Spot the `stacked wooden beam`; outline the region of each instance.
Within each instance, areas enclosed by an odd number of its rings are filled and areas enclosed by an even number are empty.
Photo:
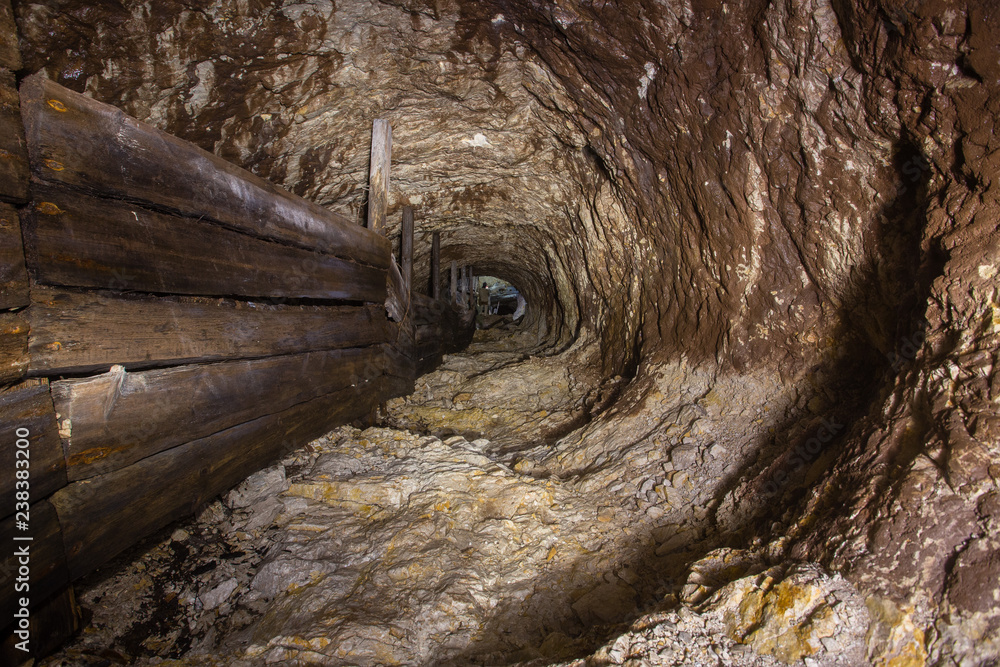
[[[414,325],[414,350],[413,355],[417,376],[425,374],[440,365],[443,355],[464,349],[471,342],[474,331],[474,309],[465,308],[456,304],[450,300],[432,299],[422,295],[413,295],[411,299]]]
[[[28,645],[35,652],[46,649],[77,629],[80,618],[69,582],[63,543],[56,512],[47,497],[67,483],[65,465],[47,378],[27,379],[29,328],[25,310],[30,304],[29,282],[24,257],[19,211],[29,202],[29,167],[15,74],[21,67],[15,26],[9,0],[0,0],[0,620],[0,626],[7,626],[0,649],[0,664],[18,664],[28,655],[14,647],[20,638],[13,634],[22,598],[31,601],[31,617],[25,620],[31,639]],[[30,564],[22,571],[24,556],[17,555],[29,544]],[[30,535],[19,527],[27,524],[31,529]]]
[[[16,87],[14,73],[20,66],[9,3],[0,0],[0,464],[0,617],[6,625],[23,603],[15,585],[20,566],[11,543],[31,538],[30,599],[33,653],[75,629],[80,621],[70,583],[295,448],[337,426],[365,416],[388,398],[411,393],[414,379],[472,339],[472,310],[451,301],[412,294],[413,212],[404,211],[401,269],[384,235],[391,131],[378,121],[372,144],[373,189],[368,230],[287,192],[200,149],[35,74]],[[22,490],[15,474],[25,450],[30,451],[29,491]],[[25,655],[13,650],[13,635],[0,649],[0,662],[14,664]],[[434,285],[438,285],[440,238],[434,233]]]
[[[0,39],[0,95],[0,170],[9,176],[0,185],[0,269],[0,456],[7,464],[0,478],[0,615],[10,620],[20,601],[13,584],[19,565],[5,546],[17,535],[32,536],[31,605],[34,617],[53,619],[44,609],[55,600],[75,611],[69,583],[291,450],[339,425],[366,415],[385,399],[412,391],[414,368],[410,318],[397,322],[385,317],[389,285],[403,316],[410,300],[384,237],[295,196],[196,147],[36,75],[23,81],[18,95]],[[30,433],[30,502],[25,523],[15,516],[15,443],[19,433]]]
[[[69,484],[50,497],[64,534],[69,579],[82,576],[140,539],[185,514],[272,459],[340,424],[362,415],[392,393],[381,351],[390,331],[384,310],[390,250],[389,241],[195,147],[126,116],[121,112],[34,75],[21,84],[21,98],[33,185],[23,224],[26,261],[32,283],[31,302],[24,315],[29,326],[27,374],[50,377]]]

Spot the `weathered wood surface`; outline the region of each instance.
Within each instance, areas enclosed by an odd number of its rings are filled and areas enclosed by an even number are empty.
[[[46,656],[54,652],[81,628],[84,614],[76,601],[73,586],[67,586],[61,592],[46,600],[38,600],[41,604],[31,612],[29,623],[30,640],[29,647],[29,654],[35,656]],[[18,636],[13,634],[13,624],[6,631],[8,635],[0,646],[0,665],[19,665],[24,663],[25,653],[15,646],[21,641]]]
[[[413,392],[413,380],[417,378],[416,369],[416,359],[414,358],[412,346],[404,349],[399,346],[390,344],[384,344],[384,358],[385,372],[387,375],[404,379],[410,382],[409,389],[400,395],[407,395]]]
[[[412,378],[393,375],[388,375],[380,378],[379,403],[384,402],[391,398],[406,396],[414,392],[414,383]]]
[[[52,393],[66,451],[67,473],[71,482],[120,469],[154,454],[263,416],[277,413],[313,399],[381,376],[384,364],[382,346],[376,346],[212,364],[185,366],[134,373],[120,369],[94,377],[53,382]]]
[[[403,281],[404,289],[408,295],[412,291],[413,281],[413,271],[414,213],[412,207],[407,206],[403,208],[401,222],[400,252],[401,258],[401,274]]]
[[[391,156],[392,134],[391,127],[388,121],[383,119],[376,119],[373,124],[369,177],[369,184],[367,222],[368,229],[381,234],[385,234]]]
[[[440,295],[440,233],[436,231],[432,233],[431,262],[430,278],[431,282],[431,297],[435,300],[439,299]]]
[[[458,266],[456,260],[451,260],[450,267],[450,301],[457,304],[458,298]]]
[[[27,370],[29,362],[28,344],[29,340],[29,328],[25,317],[20,313],[0,312],[0,386],[15,382],[23,378]]]
[[[415,337],[417,344],[422,344],[426,342],[442,341],[449,336],[449,330],[439,321],[434,322],[420,323],[415,326]]]
[[[27,525],[29,530],[20,530],[17,523],[25,518],[15,514],[0,522],[0,542],[3,546],[0,556],[0,617],[5,622],[12,618],[18,598],[25,596],[31,600],[31,606],[36,606],[63,589],[70,583],[60,526],[55,510],[48,500],[42,500],[32,504],[29,509]],[[15,555],[15,549],[24,544],[29,545],[29,593],[17,592],[15,588],[19,574],[19,557]],[[31,542],[15,541],[15,537],[31,536]]]
[[[471,343],[475,328],[474,311],[441,301],[415,296],[413,309],[414,335],[413,353],[418,374],[423,374],[432,370],[440,364],[442,355],[459,351]]]
[[[385,399],[394,389],[380,378],[296,406],[280,413],[266,416],[146,458],[128,467],[67,486],[52,496],[65,536],[70,576],[74,579],[90,572],[128,547],[174,520],[191,513],[199,506],[273,460],[342,424],[365,414],[371,405]]]
[[[442,300],[433,298],[423,294],[416,293],[411,295],[411,313],[415,323],[428,322],[437,322],[443,315],[448,306],[446,302]]]
[[[65,460],[49,389],[49,382],[45,379],[30,379],[4,390],[0,390],[0,471],[0,518],[14,514],[17,470],[28,470],[31,499],[44,498],[67,484]],[[19,429],[26,429],[28,446],[25,450],[16,447]]]
[[[386,301],[386,273],[381,269],[252,237],[207,222],[157,213],[144,208],[39,185],[33,189],[34,202],[24,222],[24,234],[29,268],[37,281],[44,284],[193,295],[304,298],[376,302]]]
[[[387,312],[390,318],[395,322],[401,322],[405,318],[409,308],[409,295],[405,288],[404,280],[394,259],[388,273],[386,307]]]
[[[230,359],[253,358],[339,348],[366,346],[388,340],[387,322],[383,306],[313,306],[256,304],[230,300],[195,298],[158,298],[70,291],[36,286],[32,291],[32,304],[25,312],[31,327],[29,346],[31,356],[30,375],[50,375],[108,370],[117,363],[131,369]]]
[[[20,69],[22,65],[18,42],[18,35],[10,0],[0,0],[0,67],[15,71]]]
[[[25,202],[28,196],[29,173],[24,131],[20,113],[19,102],[14,75],[9,71],[0,68],[0,199],[15,202]],[[0,63],[4,60],[5,40],[0,36]],[[0,23],[2,23],[2,10],[0,10]],[[16,50],[16,35],[13,43]],[[3,31],[0,26],[0,35]]]
[[[36,177],[127,200],[145,203],[191,217],[209,219],[248,233],[347,258],[387,269],[391,250],[388,240],[314,203],[298,197],[183,140],[135,120],[119,110],[62,87],[38,74],[23,80],[20,91],[31,170]]]
[[[0,203],[0,310],[22,307],[27,305],[29,301],[28,279],[25,268],[20,225],[17,211],[10,204]]]

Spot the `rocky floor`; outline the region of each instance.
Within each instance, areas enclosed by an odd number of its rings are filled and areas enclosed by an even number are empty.
[[[658,369],[644,387],[617,380],[601,388],[577,371],[586,353],[576,349],[554,357],[536,356],[519,335],[493,331],[419,381],[415,394],[389,403],[382,428],[339,428],[251,477],[227,495],[80,584],[80,602],[94,616],[81,637],[42,665],[444,665],[448,664],[853,665],[866,664],[872,635],[895,637],[879,655],[901,655],[908,644],[895,625],[873,634],[867,602],[844,580],[808,564],[782,565],[781,545],[753,544],[744,549],[720,548],[714,530],[718,507],[732,506],[732,479],[753,462],[755,444],[789,412],[818,397],[782,391],[775,377],[716,377],[678,363]],[[613,401],[615,405],[594,421],[592,413]]]

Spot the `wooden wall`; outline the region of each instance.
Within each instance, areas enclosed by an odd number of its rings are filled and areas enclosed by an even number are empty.
[[[0,38],[0,531],[0,618],[11,619],[17,600],[12,579],[18,567],[8,546],[17,534],[32,535],[31,604],[35,618],[60,618],[69,629],[80,620],[69,585],[145,537],[184,516],[252,473],[336,426],[367,415],[388,398],[410,393],[416,376],[437,366],[443,353],[465,347],[472,335],[472,310],[411,293],[385,237],[293,195],[194,146],[35,75],[14,86],[18,51]],[[30,432],[30,529],[22,531],[15,516],[15,462],[18,428]],[[0,33],[9,15],[9,8],[0,1]]]

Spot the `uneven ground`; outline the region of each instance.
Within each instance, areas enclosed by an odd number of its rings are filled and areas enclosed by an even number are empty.
[[[25,65],[216,153],[315,201],[361,219],[370,122],[385,117],[394,126],[390,236],[403,205],[417,206],[416,284],[425,284],[431,231],[443,235],[442,257],[509,280],[528,295],[530,331],[515,351],[460,355],[391,407],[385,423],[399,429],[340,434],[286,464],[286,488],[244,538],[225,529],[250,518],[249,509],[222,506],[186,539],[153,547],[162,562],[186,552],[212,554],[193,582],[171,593],[148,574],[91,590],[142,589],[179,613],[222,598],[241,558],[247,582],[274,562],[297,560],[316,580],[285,571],[293,590],[243,587],[186,631],[172,620],[160,628],[215,655],[330,653],[379,639],[386,661],[498,661],[585,653],[611,640],[594,664],[624,661],[675,638],[695,650],[722,624],[754,654],[718,659],[829,659],[863,627],[866,659],[878,665],[995,665],[1000,659],[1000,191],[1000,15],[993,0],[558,0],[212,0],[195,7],[185,0],[14,0]],[[305,540],[323,531],[290,530],[313,515],[343,522],[327,540]],[[659,604],[668,607],[617,640],[612,626]],[[308,550],[340,538],[334,554]],[[126,650],[138,656],[139,626]],[[227,621],[205,634],[217,611]]]
[[[391,402],[383,421],[397,428],[342,427],[257,474],[189,520],[107,567],[82,585],[81,604],[93,613],[92,623],[75,643],[43,665],[166,664],[206,665],[311,664],[341,665],[554,663],[597,652],[589,664],[619,664],[633,656],[661,665],[774,665],[808,656],[813,665],[863,665],[871,614],[851,584],[810,564],[776,564],[781,544],[724,548],[711,517],[736,469],[749,464],[759,442],[781,416],[773,413],[779,386],[775,378],[719,378],[677,365],[658,369],[656,387],[596,387],[578,373],[581,350],[549,358],[531,355],[532,333],[480,332],[468,352],[448,357],[440,369],[421,379],[413,396]],[[614,421],[586,421],[601,392],[615,392]],[[590,450],[611,440],[616,456],[594,456]],[[630,395],[638,392],[658,408],[637,410]],[[796,411],[797,397],[786,396],[787,411]],[[579,427],[556,441],[553,433]]]

